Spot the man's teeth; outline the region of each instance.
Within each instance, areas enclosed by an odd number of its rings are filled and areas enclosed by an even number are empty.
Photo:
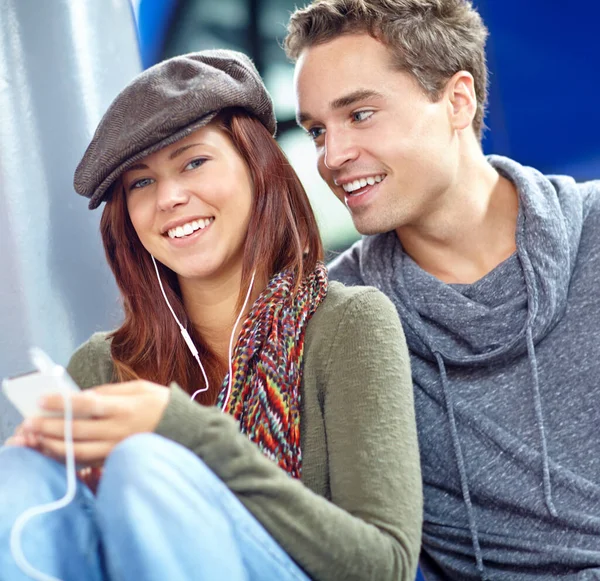
[[[343,184],[343,188],[348,194],[359,189],[363,188],[368,185],[373,185],[382,181],[385,177],[385,175],[379,175],[377,176],[372,176],[365,178],[358,179],[354,181],[349,183]]]
[[[189,235],[198,230],[206,228],[210,224],[214,221],[214,217],[205,219],[201,219],[190,222],[172,229],[168,230],[168,236],[173,239],[174,238],[181,238],[185,236]]]

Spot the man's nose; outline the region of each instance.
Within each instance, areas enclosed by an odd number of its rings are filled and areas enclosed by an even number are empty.
[[[339,169],[346,163],[357,158],[357,148],[351,139],[347,132],[337,131],[327,131],[325,135],[324,159],[324,163],[327,168],[331,170],[335,170]]]

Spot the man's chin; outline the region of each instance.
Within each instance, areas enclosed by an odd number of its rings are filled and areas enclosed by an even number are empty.
[[[360,235],[374,235],[388,232],[397,229],[394,225],[381,221],[377,221],[365,219],[367,217],[352,216],[354,226]]]

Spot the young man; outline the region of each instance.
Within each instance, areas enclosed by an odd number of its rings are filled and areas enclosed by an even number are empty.
[[[319,0],[292,15],[285,47],[295,62],[299,122],[315,141],[320,174],[351,213],[357,229],[367,236],[331,264],[330,275],[346,283],[377,286],[394,301],[403,323],[411,352],[425,496],[422,567],[427,580],[467,580],[600,579],[600,433],[597,408],[600,394],[600,298],[595,286],[600,268],[600,182],[577,185],[570,177],[547,177],[512,160],[498,156],[484,157],[480,143],[486,101],[487,75],[484,52],[487,31],[475,9],[466,0]]]

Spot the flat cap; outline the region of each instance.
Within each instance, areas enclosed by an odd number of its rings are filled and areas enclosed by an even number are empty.
[[[244,108],[259,119],[273,135],[277,131],[272,101],[252,61],[244,54],[228,50],[208,50],[172,58],[147,69],[134,79],[114,100],[98,125],[93,138],[75,172],[74,187],[76,192],[90,199],[89,208],[94,209],[105,199],[116,179],[125,171],[144,157],[176,142],[211,122],[220,111],[233,107]]]

